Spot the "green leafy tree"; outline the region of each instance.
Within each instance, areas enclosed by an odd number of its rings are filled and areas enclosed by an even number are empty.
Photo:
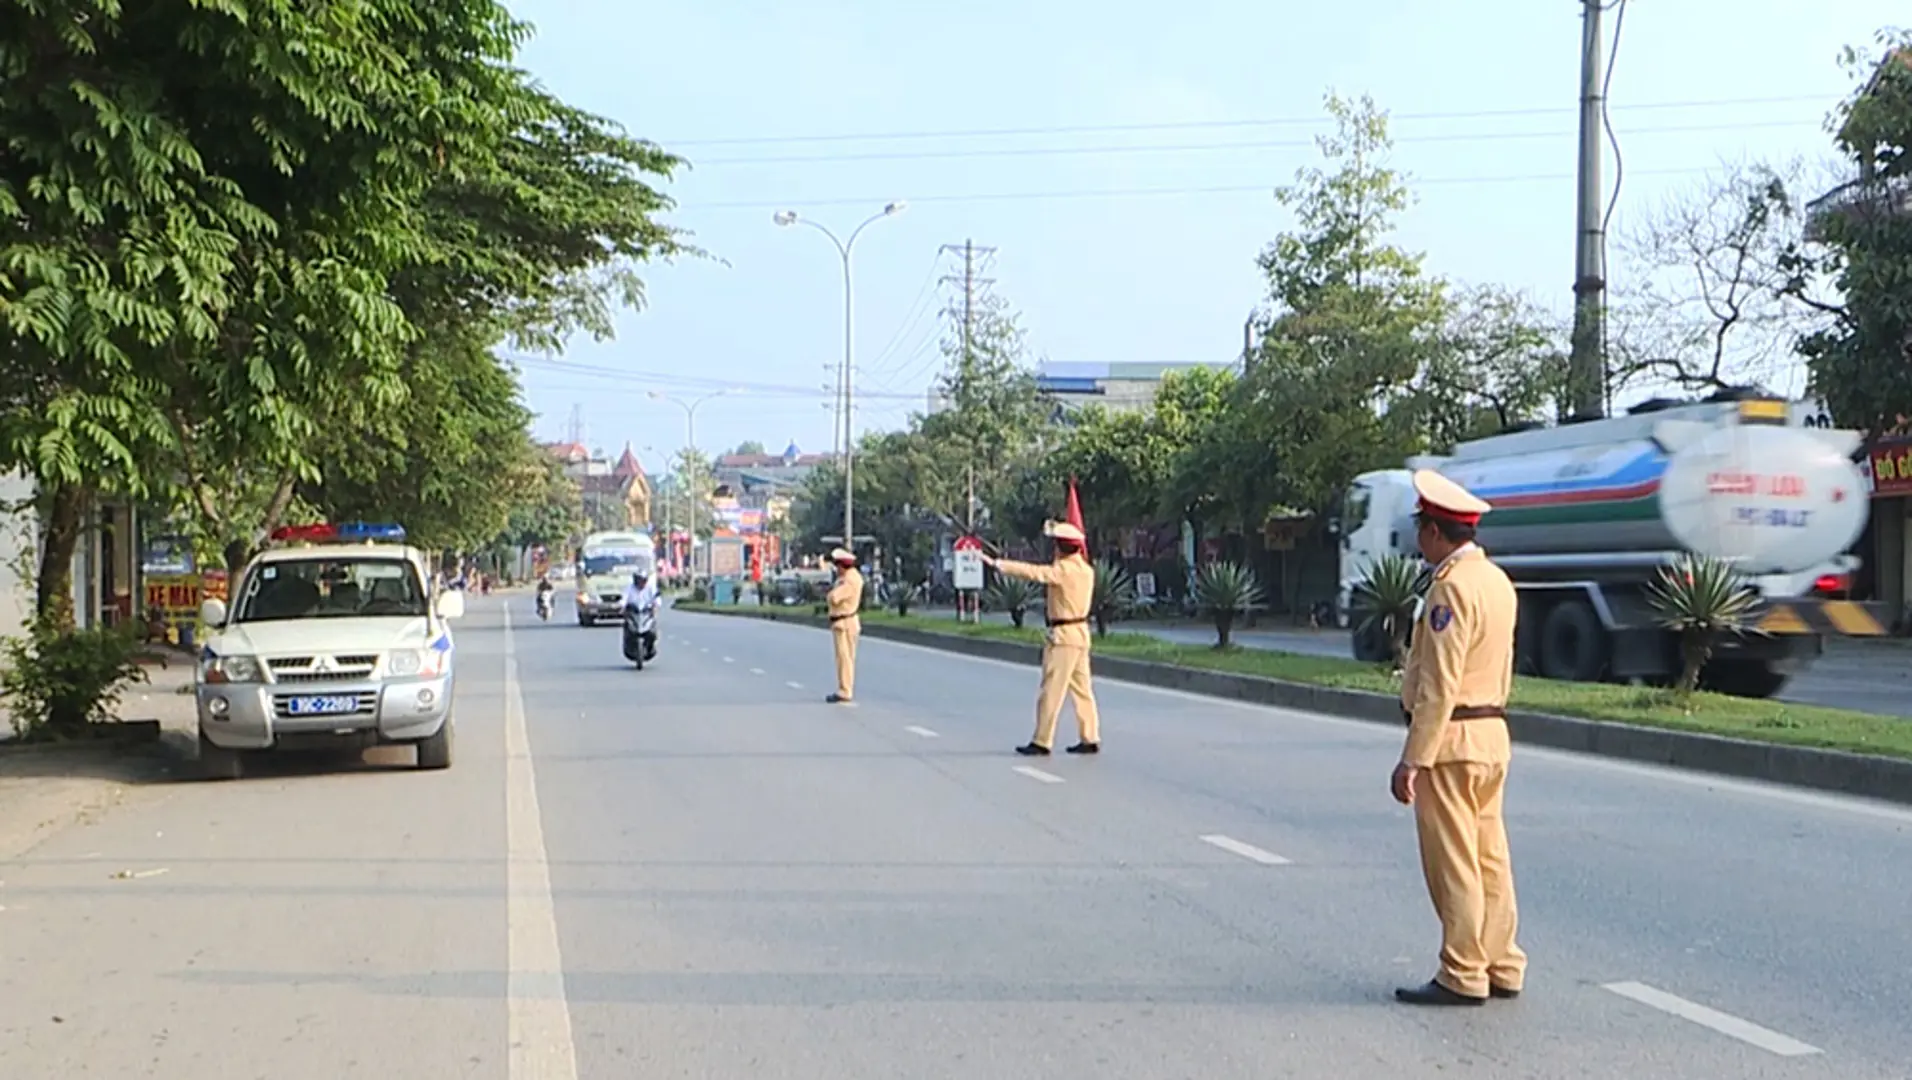
[[[1495,434],[1515,424],[1541,421],[1559,412],[1566,392],[1566,358],[1561,329],[1533,301],[1508,289],[1481,285],[1454,298],[1439,347],[1431,351],[1422,374],[1415,406],[1422,411],[1425,435],[1430,448],[1442,451],[1463,440]]]
[[[1841,107],[1835,145],[1859,173],[1859,178],[1834,195],[1815,223],[1828,251],[1823,266],[1845,300],[1835,324],[1807,337],[1799,347],[1809,366],[1811,386],[1841,423],[1875,434],[1893,428],[1912,412],[1912,349],[1912,294],[1905,286],[1912,277],[1912,215],[1904,212],[1912,182],[1912,72],[1903,59],[1912,36],[1894,32],[1879,35],[1883,58],[1848,50],[1846,65],[1873,72],[1870,80]]]
[[[1366,97],[1352,103],[1330,95],[1326,106],[1338,130],[1317,140],[1330,168],[1305,168],[1277,195],[1296,217],[1296,228],[1276,238],[1259,259],[1269,288],[1270,314],[1244,383],[1247,428],[1274,451],[1277,461],[1256,460],[1251,447],[1236,447],[1237,466],[1274,466],[1262,474],[1271,479],[1234,506],[1243,531],[1258,527],[1269,506],[1278,502],[1314,512],[1329,506],[1354,475],[1383,462],[1398,462],[1422,441],[1413,400],[1417,380],[1440,348],[1448,311],[1442,283],[1423,272],[1423,257],[1387,242],[1395,217],[1412,202],[1402,177],[1384,163],[1390,144],[1385,116]]]

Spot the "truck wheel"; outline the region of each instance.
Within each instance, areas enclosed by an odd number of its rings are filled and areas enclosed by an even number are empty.
[[[202,773],[207,779],[224,780],[237,780],[243,777],[244,761],[239,751],[217,747],[201,731],[198,736],[198,759]]]
[[[1714,661],[1703,669],[1700,682],[1702,688],[1727,695],[1759,699],[1770,698],[1777,694],[1789,680],[1789,676],[1761,662],[1740,660],[1736,661]]]
[[[437,732],[416,744],[416,767],[422,770],[442,770],[451,766],[454,725],[453,718],[449,714]]]
[[[1356,629],[1352,637],[1352,650],[1354,659],[1366,663],[1377,663],[1390,659],[1391,649],[1386,634],[1378,620]]]
[[[1587,682],[1599,681],[1606,667],[1608,648],[1607,633],[1591,606],[1582,600],[1566,600],[1556,605],[1548,614],[1541,628],[1539,647],[1539,665],[1541,674],[1547,678],[1564,681]]]

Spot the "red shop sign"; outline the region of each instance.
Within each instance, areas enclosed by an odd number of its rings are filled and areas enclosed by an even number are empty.
[[[1869,452],[1870,465],[1873,483],[1873,498],[1912,495],[1912,441],[1896,441],[1892,443],[1874,445]]]

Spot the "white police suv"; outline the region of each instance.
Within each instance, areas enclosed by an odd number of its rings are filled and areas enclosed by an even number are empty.
[[[406,544],[401,526],[356,524],[291,526],[273,533],[274,544],[254,558],[236,581],[229,604],[209,599],[200,613],[210,635],[199,657],[197,696],[199,753],[203,769],[216,777],[239,778],[247,755],[268,750],[399,744],[414,744],[418,768],[439,770],[450,766],[453,736],[454,647],[449,621],[463,616],[464,593],[450,590],[433,596],[431,575],[424,553]]]

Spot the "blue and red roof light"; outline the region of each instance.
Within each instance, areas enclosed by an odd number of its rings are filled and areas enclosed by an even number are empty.
[[[328,523],[316,523],[281,527],[272,531],[270,539],[277,542],[336,543],[404,543],[407,534],[401,525],[390,523],[351,522],[338,526]]]

